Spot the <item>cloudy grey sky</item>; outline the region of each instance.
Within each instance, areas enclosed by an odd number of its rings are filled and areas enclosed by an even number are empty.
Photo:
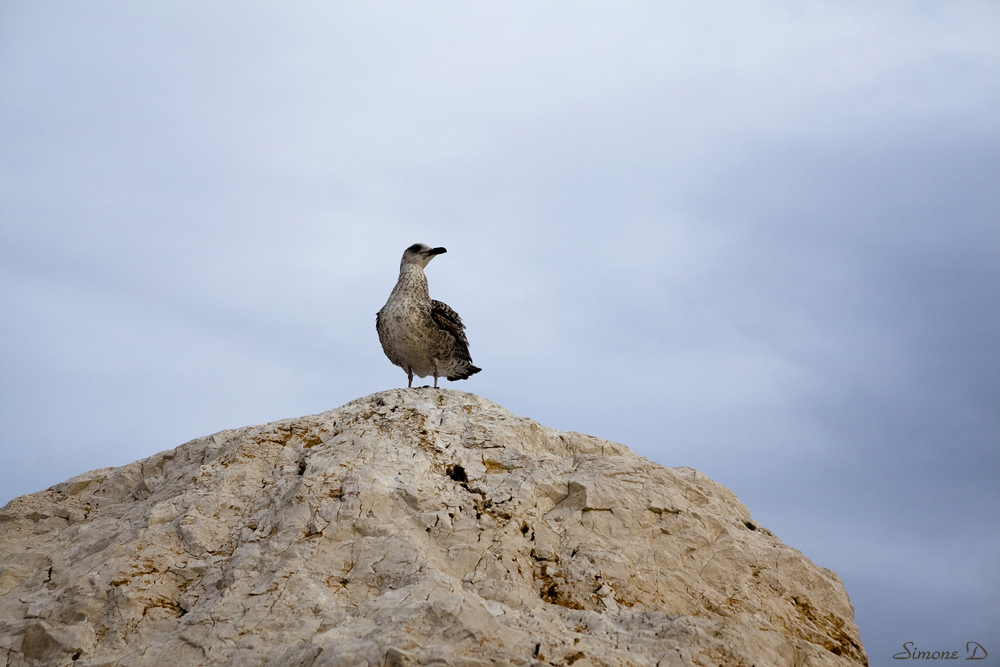
[[[664,465],[696,467],[735,491],[757,520],[845,581],[873,665],[885,665],[907,640],[922,648],[958,650],[976,640],[1000,656],[1000,33],[1000,5],[994,2],[592,2],[498,3],[4,2],[0,10],[0,503],[96,467],[120,465],[218,430],[314,413],[405,382],[405,374],[383,358],[373,320],[395,282],[400,253],[415,241],[449,248],[427,268],[432,294],[463,313],[480,375],[449,387],[476,393],[550,426],[611,438]]]

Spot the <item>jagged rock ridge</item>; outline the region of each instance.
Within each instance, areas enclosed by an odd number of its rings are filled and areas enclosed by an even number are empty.
[[[665,468],[611,442],[543,427],[474,395],[450,390],[411,389],[380,392],[323,414],[217,433],[120,468],[95,470],[41,492],[14,499],[0,513],[0,659],[11,665],[143,666],[148,665],[275,665],[323,667],[370,665],[536,666],[719,665],[867,665],[847,595],[835,572],[816,566],[759,525],[730,491],[691,468]]]

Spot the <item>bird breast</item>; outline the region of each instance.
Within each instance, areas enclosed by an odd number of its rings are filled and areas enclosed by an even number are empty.
[[[417,302],[407,299],[396,299],[389,301],[380,313],[379,324],[379,332],[385,352],[395,364],[405,367],[412,367],[416,373],[422,376],[433,371],[433,356],[434,342],[432,334],[434,329],[430,314],[430,304]]]

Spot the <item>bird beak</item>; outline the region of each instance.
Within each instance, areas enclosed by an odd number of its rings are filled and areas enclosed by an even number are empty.
[[[428,254],[432,256],[442,254],[447,252],[446,248],[442,247],[437,247],[439,248],[434,248],[430,250],[429,250]]]

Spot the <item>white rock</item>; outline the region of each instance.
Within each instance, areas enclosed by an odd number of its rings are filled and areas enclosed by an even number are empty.
[[[691,468],[664,468],[606,440],[549,429],[471,394],[447,390],[413,389],[382,392],[319,415],[219,433],[120,468],[95,470],[41,492],[16,498],[0,511],[0,660],[8,665],[150,666],[155,665],[275,665],[323,667],[369,665],[719,665],[867,665],[848,597],[835,573],[817,566],[756,524],[731,492]]]

